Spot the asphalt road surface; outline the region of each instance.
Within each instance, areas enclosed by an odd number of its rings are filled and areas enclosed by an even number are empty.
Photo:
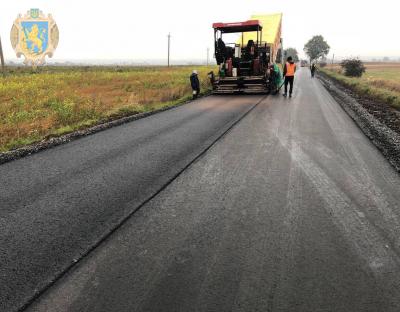
[[[235,97],[209,97],[185,106],[116,128],[10,163],[0,166],[1,199],[0,222],[0,295],[0,311],[12,311],[29,298],[104,236],[120,221],[170,180],[253,106],[260,103],[203,155],[152,199],[146,203],[121,226],[29,306],[28,311],[305,311],[400,311],[400,176],[319,83],[302,70],[297,75],[294,98],[245,96]]]
[[[259,101],[262,97],[248,97],[208,98],[109,130],[0,166],[0,311],[11,311],[27,301],[85,253],[149,197],[154,194]]]

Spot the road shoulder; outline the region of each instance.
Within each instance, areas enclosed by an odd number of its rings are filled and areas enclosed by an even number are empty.
[[[367,109],[365,101],[356,98],[353,92],[349,89],[335,81],[323,73],[319,73],[318,78],[327,90],[335,99],[366,135],[382,153],[395,168],[400,173],[400,129],[396,130],[389,126],[393,118],[393,114],[398,114],[391,108],[383,105],[381,106],[375,105],[373,113]]]

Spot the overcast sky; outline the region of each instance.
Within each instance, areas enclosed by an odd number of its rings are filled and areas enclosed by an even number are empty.
[[[194,1],[162,0],[158,1],[150,0],[133,1],[121,0],[56,0],[1,0],[0,17],[0,32],[6,59],[15,58],[10,42],[9,35],[12,24],[18,13],[24,13],[31,8],[40,8],[45,14],[52,13],[60,30],[60,43],[53,59],[123,59],[138,60],[161,59],[166,58],[167,42],[167,35],[170,30],[172,37],[172,46],[171,50],[173,59],[206,59],[207,47],[213,48],[211,23],[216,22],[229,22],[247,20],[254,13],[283,13],[283,38],[285,47],[295,47],[302,55],[304,43],[314,35],[322,34],[331,47],[330,58],[334,52],[337,57],[353,56],[366,57],[400,57],[399,31],[400,27],[400,0],[363,1],[359,0],[341,0],[335,1],[313,0],[206,0]]]

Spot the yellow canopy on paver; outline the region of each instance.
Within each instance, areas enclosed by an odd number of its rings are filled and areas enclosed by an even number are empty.
[[[263,28],[262,33],[262,41],[270,44],[274,44],[280,40],[281,34],[282,17],[282,13],[278,13],[276,14],[257,14],[251,16],[251,20],[259,20],[262,24]],[[257,37],[256,32],[249,32],[245,33],[244,32],[243,43],[247,44],[248,40],[252,40],[256,41]]]
[[[283,13],[278,13],[274,14],[255,14],[251,16],[251,20],[259,20],[263,27],[262,32],[262,36],[261,41],[265,42],[269,45],[271,45],[272,49],[273,60],[275,60],[276,55],[280,45],[281,36],[282,18]],[[243,41],[243,45],[246,46],[249,40],[257,41],[257,32],[248,32],[243,34],[243,38],[241,36],[237,43],[242,44],[242,39]]]
[[[250,18],[255,19],[256,19],[261,21],[263,25],[263,36],[262,41],[266,41],[268,43],[273,43],[280,40],[281,36],[282,17],[282,13],[276,13],[278,14],[264,15],[254,15]]]

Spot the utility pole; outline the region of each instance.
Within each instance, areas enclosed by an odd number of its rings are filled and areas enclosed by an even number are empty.
[[[5,75],[5,65],[3,52],[1,40],[1,36],[0,39],[0,56],[2,71],[4,77]]]
[[[209,66],[209,50],[211,49],[207,48],[207,66]]]
[[[333,54],[332,61],[332,66],[334,64],[335,54]]]
[[[171,35],[169,32],[168,37],[168,67],[170,67],[170,41]]]

